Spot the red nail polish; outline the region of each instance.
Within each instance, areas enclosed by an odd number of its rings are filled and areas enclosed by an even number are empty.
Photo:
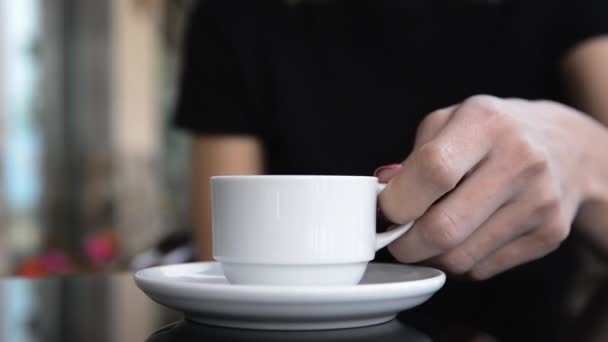
[[[383,170],[392,169],[398,169],[402,167],[402,164],[394,163],[396,164],[391,164],[382,166],[377,168],[374,172],[373,175],[375,176],[380,172]]]

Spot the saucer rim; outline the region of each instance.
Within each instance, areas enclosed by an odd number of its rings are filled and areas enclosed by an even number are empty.
[[[375,300],[391,297],[398,297],[405,296],[409,297],[425,295],[436,292],[443,286],[446,280],[446,274],[440,270],[431,267],[389,263],[370,263],[368,267],[378,267],[386,265],[392,268],[414,269],[422,270],[432,275],[422,279],[381,283],[331,286],[283,286],[203,283],[171,281],[170,276],[156,277],[149,275],[161,269],[176,268],[187,266],[194,267],[211,267],[222,264],[213,262],[196,262],[150,267],[136,272],[133,276],[135,283],[142,291],[161,295],[167,292],[168,287],[175,291],[173,296],[182,298],[213,299],[219,296],[231,301],[282,302],[286,301],[307,303],[312,297],[317,301],[322,298],[335,302],[345,302]]]

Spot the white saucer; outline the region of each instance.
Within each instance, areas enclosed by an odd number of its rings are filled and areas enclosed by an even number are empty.
[[[229,327],[270,330],[316,330],[359,327],[382,323],[393,319],[399,312],[416,306],[424,302],[443,286],[445,279],[444,273],[433,268],[395,264],[370,263],[363,279],[359,285],[349,286],[299,287],[286,287],[254,285],[230,285],[224,278],[221,265],[215,262],[181,264],[149,268],[137,272],[134,277],[137,285],[152,299],[158,303],[183,312],[188,319],[201,323]]]

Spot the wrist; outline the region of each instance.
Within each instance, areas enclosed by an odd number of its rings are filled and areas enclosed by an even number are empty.
[[[578,204],[578,208],[574,222],[580,233],[601,251],[608,252],[608,206],[608,150],[608,129],[603,125],[595,120],[580,113],[576,113],[578,124],[569,127],[576,128],[573,132],[579,148],[579,172],[574,175],[578,180],[580,198]]]
[[[593,119],[582,114],[576,114],[580,116],[579,125],[571,127],[577,127],[575,138],[580,142],[580,163],[579,172],[576,176],[580,185],[580,199],[574,223],[583,235],[604,253],[608,252],[608,208],[608,129],[602,124]]]
[[[580,151],[581,155],[580,163],[581,169],[579,176],[579,180],[581,183],[581,200],[582,204],[589,202],[603,202],[608,203],[608,130],[605,126],[593,119],[585,116],[583,119],[582,126],[578,135],[581,139]]]

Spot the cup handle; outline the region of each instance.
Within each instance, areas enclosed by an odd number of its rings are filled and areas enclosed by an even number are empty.
[[[385,247],[392,242],[410,230],[413,225],[415,221],[414,221],[401,225],[394,225],[389,227],[386,232],[382,233],[377,233],[375,243],[375,250],[377,251]],[[376,193],[379,194],[386,188],[386,184],[378,184]]]

